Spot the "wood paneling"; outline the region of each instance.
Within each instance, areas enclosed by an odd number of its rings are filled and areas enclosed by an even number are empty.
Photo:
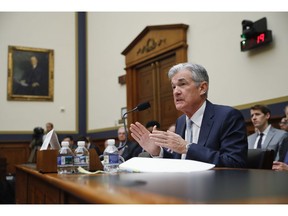
[[[27,185],[29,193],[27,193],[28,199],[28,203],[41,204],[55,204],[60,203],[60,190],[56,188],[52,187],[47,183],[37,178],[33,178],[29,177],[28,180]]]
[[[147,63],[147,64],[141,67],[135,69],[136,78],[138,85],[136,86],[137,98],[139,102],[149,101],[151,105],[151,109],[135,114],[138,121],[145,125],[149,120],[157,120],[160,124],[162,129],[166,130],[170,125],[176,121],[177,117],[181,114],[176,109],[173,101],[173,97],[171,85],[169,78],[168,80],[167,72],[176,62],[175,52],[170,55],[160,56],[151,63]]]
[[[15,165],[20,164],[27,163],[30,152],[29,147],[29,141],[8,141],[10,142],[1,141],[0,144],[0,157],[6,158],[7,162],[7,169],[6,167],[7,173],[15,174]]]
[[[114,175],[104,174],[97,174],[89,175],[83,174],[61,175],[55,173],[43,174],[38,172],[30,165],[21,165],[17,166],[16,177],[16,196],[17,204],[26,203],[57,203],[64,204],[68,203],[117,204],[205,204],[275,204],[288,203],[288,188],[284,186],[288,180],[288,172],[276,172],[272,170],[246,169],[216,168],[200,172],[180,173],[119,173]],[[21,179],[19,175],[27,175]],[[19,190],[23,196],[19,197]],[[25,196],[30,198],[25,200]]]

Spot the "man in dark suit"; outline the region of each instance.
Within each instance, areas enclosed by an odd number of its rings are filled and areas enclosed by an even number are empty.
[[[126,145],[125,144],[126,136],[125,129],[124,127],[120,127],[118,130],[118,138],[119,142],[116,145],[117,148],[120,149],[119,152],[120,156],[122,156],[125,161],[126,161],[132,158],[132,157],[136,157],[142,152],[142,148],[141,147],[138,143],[127,140]]]
[[[37,56],[34,55],[30,57],[30,62],[31,64],[28,70],[22,79],[17,83],[21,86],[19,86],[19,90],[17,90],[19,94],[34,95],[48,95],[49,91],[48,86],[48,71],[43,70],[43,68],[39,65]]]
[[[279,159],[279,161],[274,161],[273,164],[272,168],[273,170],[284,171],[282,170],[288,171],[288,147],[287,145],[283,147],[282,146],[282,150],[284,157],[283,155],[283,160]],[[288,141],[288,137],[285,137],[283,141],[285,143],[287,143]]]
[[[231,107],[220,105],[216,105],[207,100],[209,84],[209,78],[205,68],[197,64],[184,63],[176,65],[169,70],[168,76],[171,81],[176,109],[185,113],[176,120],[176,133],[168,131],[160,131],[155,128],[151,134],[143,125],[138,122],[131,124],[130,128],[132,137],[148,152],[153,156],[180,159],[190,159],[214,164],[218,167],[247,167],[247,154],[248,146],[245,122],[241,112]],[[166,149],[171,149],[173,153],[168,152]]]
[[[103,154],[102,153],[97,145],[94,143],[93,142],[90,138],[91,137],[87,137],[82,135],[78,137],[76,141],[76,146],[74,148],[76,149],[78,145],[78,141],[83,141],[85,142],[85,146],[88,150],[91,149],[95,149],[97,154],[99,155]]]
[[[266,106],[259,104],[250,107],[251,120],[254,126],[258,131],[248,136],[248,149],[254,149],[258,148],[263,149],[270,149],[274,150],[275,154],[274,160],[283,162],[288,146],[288,134],[286,131],[274,128],[269,122],[270,117],[271,113],[270,109]],[[259,142],[259,147],[258,145]]]

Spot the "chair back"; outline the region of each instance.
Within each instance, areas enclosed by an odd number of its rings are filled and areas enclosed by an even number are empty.
[[[253,149],[248,149],[248,155],[247,160],[248,158],[247,167],[247,168],[254,169],[272,169],[272,167],[274,159],[274,150]]]

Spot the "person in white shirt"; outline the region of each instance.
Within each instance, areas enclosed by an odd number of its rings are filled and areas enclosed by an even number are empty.
[[[271,113],[270,109],[266,106],[259,104],[250,107],[251,120],[254,126],[257,130],[256,132],[248,136],[248,149],[255,149],[257,148],[270,150],[274,150],[275,154],[274,161],[283,161],[286,153],[284,149],[286,149],[288,144],[286,139],[285,139],[288,135],[288,133],[283,130],[277,129],[272,126],[269,122],[270,116],[271,118]]]
[[[175,108],[183,113],[176,121],[175,133],[170,131],[158,131],[155,126],[151,134],[139,121],[130,125],[131,136],[153,157],[193,160],[214,164],[218,167],[234,167],[241,168],[247,166],[247,151],[248,149],[246,127],[244,118],[240,111],[228,106],[212,104],[208,99],[209,77],[205,68],[199,64],[181,63],[172,67],[168,73],[173,92]]]

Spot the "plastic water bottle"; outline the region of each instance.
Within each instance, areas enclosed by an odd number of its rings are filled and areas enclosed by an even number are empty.
[[[104,161],[103,159],[104,167],[104,171],[106,171],[108,173],[117,173],[119,168],[119,154],[118,149],[115,145],[115,139],[108,139],[107,142],[108,145],[104,151],[103,156],[104,154]]]
[[[88,171],[89,171],[89,152],[85,146],[85,141],[78,141],[77,143],[77,147],[74,152],[74,166],[76,173],[77,171],[77,169],[79,166]]]
[[[74,155],[72,151],[69,147],[69,142],[67,141],[62,141],[61,144],[61,148],[59,151],[59,153],[57,159],[57,166],[58,174],[70,174],[75,172],[73,164],[74,159]]]

